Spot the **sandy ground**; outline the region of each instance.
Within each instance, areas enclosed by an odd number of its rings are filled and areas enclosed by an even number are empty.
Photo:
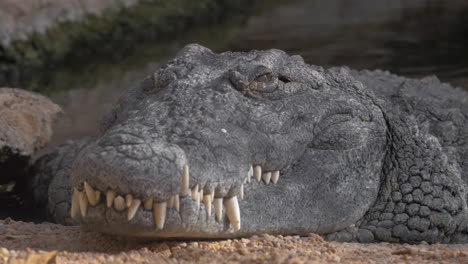
[[[383,243],[375,244],[340,243],[324,241],[320,236],[312,234],[307,237],[291,236],[276,236],[266,235],[256,236],[246,239],[234,239],[214,241],[134,241],[80,230],[77,226],[65,226],[47,223],[41,224],[35,224],[8,220],[0,220],[0,263],[8,263],[13,264],[26,263],[31,264],[38,263],[468,263],[468,245],[429,245],[425,244],[417,245],[404,245]]]

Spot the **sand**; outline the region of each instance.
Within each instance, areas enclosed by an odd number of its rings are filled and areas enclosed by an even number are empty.
[[[439,244],[429,245],[425,243],[419,245],[393,244],[385,243],[367,244],[327,242],[320,236],[311,233],[308,237],[290,236],[273,236],[267,234],[248,238],[208,241],[139,241],[84,231],[78,226],[65,226],[48,223],[38,224],[14,221],[10,219],[0,220],[0,263],[9,263],[13,264],[26,263],[180,263],[383,263],[468,263],[468,245],[445,245]]]

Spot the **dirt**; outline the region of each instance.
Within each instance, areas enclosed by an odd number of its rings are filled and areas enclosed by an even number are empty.
[[[78,226],[65,226],[49,223],[37,224],[7,220],[0,220],[0,263],[8,263],[13,264],[26,263],[30,264],[37,263],[357,263],[468,263],[468,245],[445,245],[439,244],[429,245],[425,243],[419,245],[393,244],[386,243],[368,244],[328,242],[318,235],[312,234],[306,237],[261,235],[248,238],[208,241],[139,241],[84,231]]]

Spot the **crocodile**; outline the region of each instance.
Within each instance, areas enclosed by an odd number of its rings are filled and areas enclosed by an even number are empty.
[[[280,50],[216,53],[198,44],[190,44],[178,52],[176,56],[139,84],[129,89],[103,119],[99,133],[78,143],[70,143],[38,162],[37,195],[48,193],[48,207],[59,222],[80,223],[85,229],[122,236],[158,239],[173,238],[222,238],[245,237],[263,233],[305,235],[311,233],[324,235],[327,239],[340,241],[417,243],[423,241],[431,243],[462,243],[468,240],[467,184],[468,180],[468,92],[441,82],[435,77],[416,79],[401,77],[384,71],[354,70],[344,67],[325,68],[307,64],[299,54],[291,56]]]

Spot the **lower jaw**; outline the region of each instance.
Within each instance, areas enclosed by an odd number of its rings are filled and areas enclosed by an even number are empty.
[[[337,231],[356,223],[364,215],[373,199],[366,200],[366,204],[361,204],[359,208],[350,209],[351,206],[343,201],[354,201],[352,195],[334,201],[330,198],[337,198],[338,193],[327,193],[318,187],[309,188],[310,184],[298,184],[294,178],[286,176],[280,182],[266,185],[261,182],[254,181],[246,187],[244,199],[238,199],[238,206],[240,210],[240,228],[235,230],[230,220],[227,216],[225,204],[222,208],[220,221],[216,216],[214,203],[210,203],[211,215],[208,214],[204,203],[195,201],[189,196],[180,196],[178,209],[168,207],[165,216],[165,220],[162,228],[157,228],[154,212],[140,207],[132,219],[128,221],[127,210],[118,211],[114,208],[108,208],[104,202],[94,206],[89,206],[87,212],[84,217],[78,213],[77,218],[84,228],[89,230],[116,235],[139,238],[194,238],[211,239],[224,238],[247,237],[263,233],[289,235],[306,235],[310,233],[325,234]]]
[[[96,206],[88,209],[88,214],[84,217],[80,216],[80,221],[84,229],[108,234],[115,235],[139,238],[149,238],[153,239],[162,238],[198,238],[205,239],[228,238],[252,236],[258,233],[251,229],[248,225],[247,215],[243,215],[243,224],[240,230],[235,230],[224,212],[221,220],[217,221],[213,207],[212,215],[208,216],[202,204],[199,209],[189,196],[180,200],[180,211],[178,212],[173,208],[167,210],[166,217],[166,221],[163,229],[155,228],[153,212],[145,210],[139,210],[132,220],[128,221],[125,213],[116,211],[108,208],[104,205]]]
[[[175,208],[167,209],[165,222],[163,230],[155,227],[153,211],[147,210],[139,210],[132,220],[128,221],[126,213],[107,208],[105,205],[99,205],[88,209],[86,217],[79,216],[81,224],[85,229],[113,235],[144,238],[216,238],[233,237],[238,236],[239,231],[235,231],[225,215],[219,223],[213,213],[209,217],[201,204],[199,209],[190,197],[185,197],[180,200],[180,209],[179,213]]]
[[[185,197],[180,200],[180,210],[179,212],[174,208],[167,210],[166,219],[163,230],[155,228],[153,213],[147,210],[139,210],[132,220],[128,221],[126,213],[107,208],[104,204],[89,208],[85,217],[79,216],[80,221],[85,230],[94,231],[114,235],[137,238],[164,239],[168,238],[209,239],[247,237],[264,233],[290,235],[305,235],[312,232],[320,234],[319,225],[314,223],[314,221],[297,219],[297,222],[285,224],[279,215],[277,219],[272,218],[272,214],[261,214],[256,207],[249,207],[249,201],[239,201],[242,215],[242,221],[240,230],[235,230],[223,210],[223,216],[220,222],[217,220],[213,209],[209,217],[202,203],[198,209],[190,197]]]

